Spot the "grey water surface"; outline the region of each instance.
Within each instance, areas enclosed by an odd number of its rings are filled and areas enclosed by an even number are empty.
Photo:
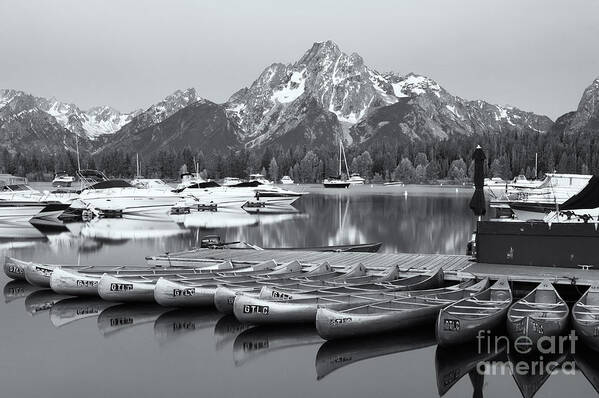
[[[522,395],[515,379],[508,374],[477,377],[471,370],[479,357],[475,351],[446,352],[436,347],[432,328],[405,331],[394,335],[369,337],[357,341],[323,342],[311,326],[275,327],[250,327],[210,309],[186,310],[169,309],[153,305],[129,305],[109,303],[93,298],[69,298],[2,277],[4,301],[0,303],[0,390],[2,397],[268,397],[437,397],[441,391],[448,397],[517,397]],[[27,239],[3,239],[0,243],[1,254],[50,263],[81,264],[143,264],[146,255],[183,250],[194,247],[202,236],[215,233],[230,241],[245,241],[265,247],[314,246],[382,241],[384,252],[463,253],[475,225],[468,204],[472,190],[462,187],[364,187],[328,192],[318,187],[300,187],[313,193],[298,200],[296,214],[255,216],[234,212],[201,213],[185,217],[103,219],[65,225],[50,232],[31,233]],[[558,372],[541,383],[538,378],[522,382],[532,388],[538,388],[537,397],[592,396],[596,392],[580,371],[573,376]],[[598,361],[591,360],[585,371],[591,375],[599,373]],[[499,364],[506,360],[501,352],[494,357]]]

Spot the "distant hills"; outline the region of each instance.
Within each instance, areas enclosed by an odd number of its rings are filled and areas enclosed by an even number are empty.
[[[455,136],[464,137],[510,134],[576,134],[582,131],[599,131],[599,80],[595,80],[584,92],[577,110],[560,117],[555,123],[547,117],[513,107],[496,105],[480,100],[466,100],[450,93],[431,78],[413,73],[402,76],[392,72],[380,72],[368,67],[360,55],[344,53],[333,41],[316,42],[293,64],[274,63],[264,69],[254,82],[231,95],[227,102],[219,104],[204,98],[193,88],[177,91],[147,109],[124,113],[105,106],[82,110],[76,105],[34,96],[17,90],[8,89],[0,90],[0,146],[12,153],[34,149],[48,153],[73,149],[76,135],[81,147],[96,155],[113,150],[151,155],[163,150],[180,150],[187,146],[209,153],[241,149],[258,150],[274,145],[284,148],[335,146],[340,139],[349,147],[366,147],[374,143],[441,142]]]

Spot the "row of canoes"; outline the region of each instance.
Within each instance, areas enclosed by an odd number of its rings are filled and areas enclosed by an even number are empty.
[[[419,328],[378,335],[373,339],[344,339],[324,342],[312,325],[269,325],[253,326],[238,322],[234,316],[222,314],[211,308],[172,309],[150,304],[118,304],[92,297],[82,297],[70,298],[14,280],[8,284],[12,294],[24,299],[27,312],[35,316],[49,312],[51,322],[57,327],[66,327],[82,319],[96,318],[98,330],[106,339],[117,335],[126,329],[149,325],[153,330],[155,339],[162,345],[177,342],[179,338],[211,328],[217,350],[232,342],[233,359],[236,366],[243,366],[266,355],[299,346],[319,346],[315,358],[316,377],[320,379],[345,367],[362,361],[436,345],[437,340],[431,328]],[[474,389],[474,396],[481,396],[484,380],[481,370],[510,362],[515,366],[523,362],[530,364],[530,370],[535,361],[552,361],[557,367],[565,361],[571,353],[539,357],[534,355],[522,357],[506,349],[506,340],[501,340],[499,345],[481,349],[477,342],[450,347],[438,346],[435,351],[435,369],[439,395],[443,396],[457,383],[468,375]],[[531,371],[527,373],[513,372],[513,376],[524,397],[532,397],[543,385],[551,373]],[[599,368],[591,352],[577,348],[572,359],[595,388],[599,388]],[[9,293],[5,286],[5,294]]]
[[[273,260],[251,265],[228,262],[197,264],[193,267],[165,267],[63,266],[38,264],[7,258],[4,268],[6,273],[14,278],[23,278],[33,284],[48,287],[60,294],[81,296],[94,295],[113,302],[152,302],[171,307],[197,307],[214,306],[221,312],[233,314],[241,321],[254,324],[283,323],[314,323],[320,335],[328,340],[393,331],[436,320],[437,339],[442,346],[472,341],[483,331],[493,331],[504,325],[507,317],[507,330],[515,342],[535,345],[544,336],[557,336],[564,332],[570,313],[569,308],[549,281],[545,281],[523,298],[512,305],[512,294],[507,279],[500,279],[490,287],[487,279],[478,282],[471,280],[444,288],[442,268],[423,274],[405,276],[396,266],[385,273],[369,273],[362,264],[344,270],[334,269],[327,263],[309,266],[295,261],[280,265]],[[574,324],[584,340],[596,346],[599,333],[599,288],[591,287],[576,304],[572,312]]]

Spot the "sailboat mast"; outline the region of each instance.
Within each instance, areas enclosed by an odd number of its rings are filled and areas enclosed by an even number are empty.
[[[348,169],[347,159],[345,154],[344,147],[341,145],[342,150],[343,154],[344,161],[346,169],[347,177],[348,178],[350,177],[349,168]]]
[[[78,142],[78,136],[79,135],[75,134],[76,141],[76,145],[77,161],[77,170],[79,171],[81,170],[80,161],[80,156]]]
[[[140,170],[139,157],[137,152],[136,155],[136,176],[139,177],[140,175]]]
[[[340,143],[339,150],[339,165],[338,172],[339,178],[341,178],[342,162],[341,158],[342,154],[342,152],[341,141],[338,142]]]
[[[537,170],[538,164],[538,153],[535,153],[535,169],[534,167],[535,179],[539,178],[538,177],[538,168]]]

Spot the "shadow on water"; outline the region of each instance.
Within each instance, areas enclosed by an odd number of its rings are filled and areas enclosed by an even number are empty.
[[[435,334],[432,328],[422,328],[415,331],[378,335],[372,338],[356,338],[328,341],[321,345],[317,353],[315,363],[317,379],[320,380],[334,371],[357,362],[384,356],[418,349],[434,345],[436,344]]]

